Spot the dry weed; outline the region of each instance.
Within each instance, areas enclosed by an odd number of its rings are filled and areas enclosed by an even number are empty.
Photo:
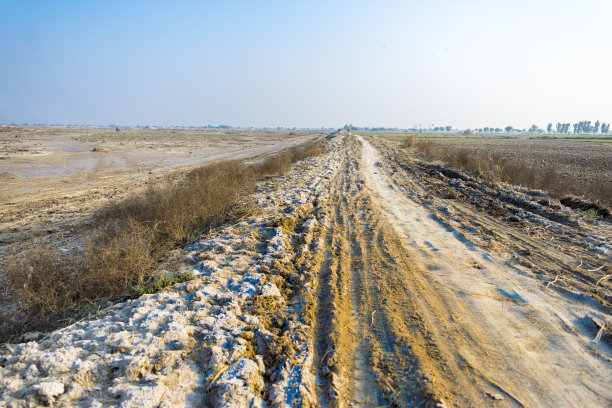
[[[503,182],[537,189],[548,190],[560,198],[566,195],[583,196],[591,200],[598,201],[608,206],[612,205],[612,183],[606,180],[588,181],[577,178],[562,178],[557,170],[553,167],[535,167],[530,162],[509,159],[500,155],[487,154],[477,149],[436,144],[426,139],[420,139],[415,134],[404,140],[400,146],[410,148],[428,156],[439,159],[454,167],[464,169],[482,178],[495,182]]]
[[[223,162],[195,169],[178,180],[159,186],[152,187],[143,194],[134,195],[121,201],[111,202],[95,214],[92,229],[84,249],[77,253],[60,253],[57,243],[40,243],[29,252],[4,260],[0,266],[0,276],[5,277],[2,283],[5,294],[13,298],[16,305],[14,309],[0,312],[0,341],[16,337],[27,330],[43,330],[58,326],[59,319],[76,315],[78,309],[102,299],[128,295],[133,296],[171,281],[151,284],[154,269],[167,250],[179,246],[221,224],[243,216],[245,207],[238,205],[254,190],[256,182],[271,174],[283,174],[294,162],[322,153],[326,144],[324,140],[309,143],[302,147],[282,152],[259,163],[251,164],[235,161]]]

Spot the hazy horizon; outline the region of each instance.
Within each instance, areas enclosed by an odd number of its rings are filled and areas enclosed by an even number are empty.
[[[272,1],[257,4],[245,1],[217,3],[181,1],[166,5],[161,2],[100,3],[24,1],[14,2],[0,0],[0,45],[3,51],[0,67],[0,123],[33,123],[201,126],[220,124],[248,127],[336,128],[346,124],[403,128],[449,126],[461,128],[546,126],[548,122],[612,121],[612,82],[607,71],[610,55],[612,3],[603,0],[577,1],[452,1],[312,2],[301,4]]]

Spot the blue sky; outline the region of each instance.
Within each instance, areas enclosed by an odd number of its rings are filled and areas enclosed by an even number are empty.
[[[612,81],[609,70],[612,59],[612,2],[606,0],[422,1],[318,1],[298,2],[276,1],[14,1],[0,0],[0,123],[18,123],[208,125],[334,127],[349,123],[370,126],[452,125],[457,127],[516,126],[585,120],[612,121]]]

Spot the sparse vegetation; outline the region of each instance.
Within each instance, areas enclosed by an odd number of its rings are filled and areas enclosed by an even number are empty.
[[[600,217],[596,209],[592,208],[590,208],[584,212],[585,217],[586,217],[590,219],[596,219],[600,218]]]
[[[496,182],[505,182],[526,187],[547,190],[555,194],[560,198],[568,194],[585,197],[591,200],[599,201],[603,204],[608,206],[612,205],[612,183],[605,180],[585,180],[578,177],[562,177],[555,167],[541,165],[537,167],[525,160],[515,159],[509,159],[497,154],[486,153],[474,148],[443,145],[413,135],[402,142],[401,146],[405,148],[411,148],[425,155],[442,160],[451,165],[471,172],[483,178]]]
[[[142,285],[137,288],[137,292],[141,295],[146,294],[153,294],[158,292],[163,289],[174,285],[178,283],[186,282],[195,279],[195,274],[191,271],[184,271],[177,274],[165,274],[158,277],[151,277]]]
[[[39,330],[57,326],[59,319],[71,318],[79,308],[103,298],[150,293],[189,277],[185,276],[153,277],[156,267],[167,251],[186,243],[190,239],[221,224],[244,216],[244,197],[254,191],[255,183],[268,175],[281,174],[287,171],[292,163],[321,153],[327,141],[321,140],[280,153],[261,162],[248,164],[237,161],[228,161],[195,169],[180,179],[160,186],[151,187],[146,193],[110,203],[95,214],[91,235],[81,250],[72,252],[61,252],[54,243],[39,244],[31,251],[3,260],[1,267],[3,291],[6,296],[14,296],[19,310],[3,311],[0,329],[0,339],[7,339],[29,330]]]

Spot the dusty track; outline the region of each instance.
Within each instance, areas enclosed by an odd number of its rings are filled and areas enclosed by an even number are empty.
[[[323,406],[381,406],[392,404],[399,406],[435,406],[438,402],[431,381],[423,372],[421,353],[439,355],[412,300],[414,295],[405,284],[405,271],[412,268],[410,259],[403,255],[403,249],[397,236],[375,208],[371,195],[365,185],[361,170],[360,145],[354,138],[347,138],[344,142],[341,168],[332,182],[329,207],[329,223],[323,233],[319,255],[316,318],[314,328],[315,356],[314,360],[317,370],[318,403]]]
[[[332,184],[327,227],[322,234],[319,254],[316,317],[314,327],[314,343],[318,403],[323,406],[436,406],[440,404],[466,406],[606,406],[612,402],[612,369],[609,346],[604,342],[592,343],[593,334],[582,322],[610,318],[606,308],[584,297],[568,300],[539,279],[528,276],[516,261],[500,251],[478,245],[409,196],[418,187],[412,175],[393,167],[389,149],[385,158],[367,140],[348,136],[342,144],[342,164]],[[462,208],[481,225],[487,224],[498,232],[500,242],[510,242],[524,249],[532,238],[519,238],[520,232],[508,227],[496,228],[495,220]],[[549,268],[554,259],[565,256],[533,241],[531,246],[535,260],[541,269]]]
[[[488,183],[420,157],[389,142],[342,133],[331,137],[330,148],[324,155],[304,161],[289,175],[262,183],[254,198],[262,211],[233,226],[222,227],[176,254],[198,278],[191,282],[98,311],[97,317],[42,336],[29,334],[25,343],[0,347],[0,402],[65,406],[89,406],[91,401],[103,401],[103,406],[121,406],[326,407],[612,407],[611,293],[612,229],[608,222],[591,221],[555,202],[544,204],[545,193]]]

